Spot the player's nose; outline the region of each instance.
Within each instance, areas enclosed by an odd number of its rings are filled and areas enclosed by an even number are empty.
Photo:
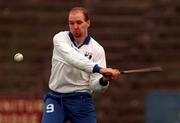
[[[75,23],[74,26],[75,30],[76,29],[78,28],[78,24]]]

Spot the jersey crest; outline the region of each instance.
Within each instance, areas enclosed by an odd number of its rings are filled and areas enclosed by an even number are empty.
[[[88,52],[86,51],[84,55],[86,56],[84,57],[88,57],[86,58],[90,59],[92,58],[92,52]]]

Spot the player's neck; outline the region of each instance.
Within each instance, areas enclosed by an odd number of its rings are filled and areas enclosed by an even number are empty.
[[[85,38],[86,37],[82,37],[80,38],[75,38],[75,40],[77,44],[78,45],[82,44],[84,42]]]
[[[85,40],[87,36],[87,34],[83,36],[77,38],[76,36],[75,38],[75,42],[76,40],[77,45],[82,45],[80,44],[84,43]]]

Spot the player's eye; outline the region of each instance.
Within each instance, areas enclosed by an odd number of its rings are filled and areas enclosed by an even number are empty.
[[[77,21],[76,23],[79,25],[83,23],[82,21]]]
[[[74,22],[69,21],[69,25],[74,25]]]

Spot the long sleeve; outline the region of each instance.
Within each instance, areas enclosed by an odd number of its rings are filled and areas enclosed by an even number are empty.
[[[94,63],[83,55],[81,54],[76,50],[69,44],[67,42],[63,42],[66,41],[65,36],[61,34],[58,34],[58,36],[56,35],[53,40],[54,46],[54,52],[57,52],[55,53],[54,53],[54,57],[58,60],[67,64],[69,64],[83,71],[85,71],[89,73],[92,73],[94,68],[96,64]],[[96,72],[98,71],[93,71]]]
[[[108,88],[109,84],[109,83],[108,81],[107,85],[101,85],[100,82],[102,79],[101,80],[102,76],[102,75],[98,73],[93,73],[95,74],[91,74],[90,79],[90,87],[92,91],[104,91]],[[96,55],[94,59],[94,62],[100,65],[105,68],[106,66],[106,61],[104,49],[101,47],[99,47],[96,53]]]

